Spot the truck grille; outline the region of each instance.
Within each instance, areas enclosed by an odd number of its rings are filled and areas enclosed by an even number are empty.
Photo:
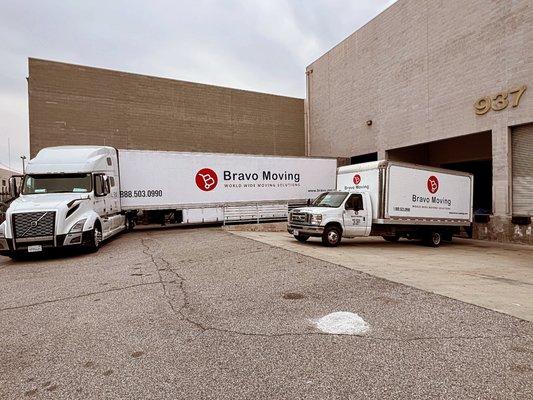
[[[50,211],[44,212],[35,212],[15,214],[13,216],[14,237],[17,239],[50,236],[54,236],[55,220],[55,212]]]
[[[310,214],[306,213],[298,212],[292,212],[290,222],[298,224],[303,224],[308,223],[309,218]]]

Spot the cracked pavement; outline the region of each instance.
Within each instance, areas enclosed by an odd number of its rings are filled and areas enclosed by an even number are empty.
[[[0,256],[0,399],[38,398],[227,399],[359,399],[377,398],[521,399],[533,397],[533,323],[379,278],[228,233],[218,228],[143,230],[120,236],[106,245],[97,253],[14,262]],[[341,336],[324,334],[316,330],[310,321],[334,311],[350,311],[360,314],[372,327],[365,336]],[[298,293],[295,299],[284,299],[285,293]]]

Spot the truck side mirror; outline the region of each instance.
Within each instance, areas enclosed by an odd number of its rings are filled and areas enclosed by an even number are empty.
[[[15,177],[10,177],[8,183],[9,193],[12,198],[15,198],[19,196],[19,190],[16,179]]]

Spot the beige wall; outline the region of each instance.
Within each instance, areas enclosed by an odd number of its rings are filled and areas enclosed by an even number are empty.
[[[29,80],[30,150],[32,158],[42,147],[71,144],[104,144],[121,148],[287,155],[303,155],[305,150],[303,99],[292,98],[134,74],[36,59],[29,59]]]
[[[483,141],[483,154],[490,143],[493,171],[493,212],[506,224],[510,219],[511,167],[510,127],[533,122],[533,0],[398,0],[395,4],[308,66],[307,110],[308,120],[306,134],[308,153],[313,156],[348,157],[377,152],[379,158],[400,157],[405,150],[390,150],[481,132],[490,132],[490,142]],[[501,111],[490,111],[484,115],[475,115],[474,104],[478,99],[514,89],[523,85],[528,87],[518,107],[509,106]],[[458,147],[447,151],[449,156],[459,154],[464,158],[465,148]],[[478,159],[478,143],[471,143],[472,159]],[[506,228],[494,225],[498,237],[504,237]],[[435,157],[443,156],[435,146],[427,145]],[[423,158],[424,154],[408,154],[409,158]],[[371,127],[365,123],[372,119]]]
[[[311,155],[348,157],[377,151],[381,154],[390,149],[467,134],[493,130],[499,138],[495,142],[502,141],[506,126],[533,122],[533,0],[432,0],[400,0],[309,66],[309,138]],[[473,105],[476,99],[524,84],[530,86],[522,98],[520,106],[478,116],[474,113]],[[367,120],[373,120],[371,127],[366,125]]]

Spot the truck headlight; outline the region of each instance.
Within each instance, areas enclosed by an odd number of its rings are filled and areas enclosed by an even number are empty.
[[[70,233],[79,233],[83,231],[83,228],[86,221],[86,219],[82,219],[82,220],[77,221],[72,227],[69,232]]]
[[[320,214],[315,214],[311,215],[310,223],[314,225],[320,225],[322,221],[322,215]]]
[[[0,238],[5,238],[5,235],[6,223],[4,222],[0,224]]]

